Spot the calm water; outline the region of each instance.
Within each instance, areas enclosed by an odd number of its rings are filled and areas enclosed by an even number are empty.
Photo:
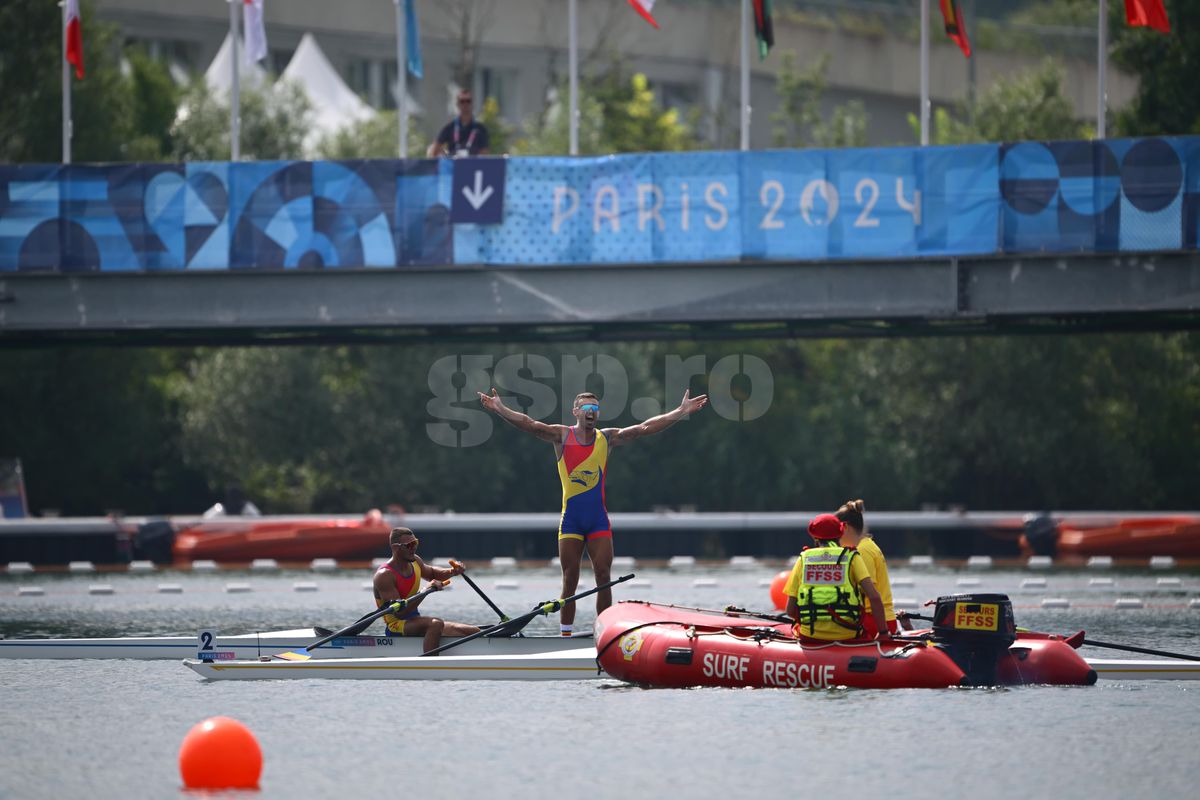
[[[263,797],[361,797],[413,792],[429,797],[642,797],[669,793],[693,797],[778,796],[795,791],[912,796],[1128,798],[1194,796],[1200,776],[1200,686],[1186,682],[1104,682],[1088,689],[1039,687],[991,690],[642,690],[611,681],[534,683],[328,681],[206,682],[175,662],[4,660],[0,670],[0,797],[180,797],[177,750],[190,726],[214,714],[236,717],[254,731],[264,751]],[[366,574],[286,572],[267,575],[248,573],[0,577],[0,635],[191,634],[202,627],[234,633],[262,629],[347,624],[371,607]],[[968,589],[956,584],[963,577],[981,580],[971,591],[1001,591],[1013,595],[1019,625],[1068,633],[1083,627],[1096,639],[1200,653],[1200,609],[1187,608],[1189,598],[1200,596],[1200,574],[1179,572],[1181,587],[1161,588],[1153,572],[1109,572],[1113,586],[1089,585],[1097,572],[1051,572],[1046,590],[1021,591],[1022,572],[897,571],[896,598],[924,599]],[[730,603],[765,609],[774,566],[756,570],[706,569],[684,574],[639,569],[640,585],[619,587],[620,597],[718,607]],[[557,581],[550,569],[496,573],[478,569],[474,578],[511,615],[556,595]],[[489,622],[490,612],[466,585],[459,585],[428,603],[448,617]],[[853,770],[840,759],[801,782],[797,761],[813,766],[823,743],[827,752],[861,753]],[[1115,597],[1140,596],[1152,607],[1138,611],[1111,611]],[[1073,609],[1049,611],[1037,607],[1043,596],[1071,598]],[[44,586],[45,597],[16,597],[18,585]],[[90,597],[87,586],[107,582],[116,594]],[[157,595],[161,582],[182,584],[183,595]],[[249,594],[226,594],[229,582],[251,583]],[[293,592],[295,582],[317,583],[316,593]],[[717,581],[716,587],[692,585],[697,576]],[[590,607],[579,614],[584,625],[593,619]],[[1091,651],[1092,656],[1124,657],[1111,651]],[[550,631],[553,618],[530,625]]]

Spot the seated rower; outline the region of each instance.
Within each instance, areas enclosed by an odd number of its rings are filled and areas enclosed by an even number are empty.
[[[870,638],[887,639],[888,635],[882,600],[872,581],[864,561],[854,549],[842,546],[838,541],[845,531],[845,524],[833,514],[820,514],[809,523],[808,531],[815,544],[801,553],[785,585],[784,593],[788,597],[786,613],[796,622],[796,632],[802,644],[815,644],[859,638],[861,634],[862,597],[871,600],[871,611],[879,633]]]
[[[888,632],[898,634],[899,627],[893,605],[893,599],[888,572],[884,555],[872,536],[866,529],[863,513],[865,509],[864,500],[849,500],[839,508],[835,516],[845,524],[845,531],[840,541],[843,546],[856,549],[866,563],[871,579],[882,600]],[[861,622],[865,637],[873,638],[877,632],[872,607],[872,601],[868,598],[865,603]]]
[[[419,592],[422,577],[440,588],[452,576],[462,574],[464,567],[460,562],[450,561],[451,567],[437,567],[425,563],[416,553],[419,540],[410,528],[396,527],[389,532],[389,542],[393,557],[376,571],[373,580],[373,587],[377,608],[399,599],[410,598]],[[421,600],[417,600],[397,616],[385,613],[384,618],[388,636],[424,636],[423,651],[427,652],[438,647],[442,636],[465,636],[480,630],[477,626],[454,622],[447,622],[440,618],[421,615],[419,608]]]

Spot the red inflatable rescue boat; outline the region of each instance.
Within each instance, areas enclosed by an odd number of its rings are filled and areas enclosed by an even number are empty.
[[[696,686],[822,688],[841,686],[868,688],[928,688],[1027,684],[1092,685],[1097,674],[1075,651],[1083,639],[1082,632],[1067,639],[1056,635],[1016,632],[1010,601],[1005,595],[954,595],[937,599],[933,630],[911,631],[890,642],[855,640],[813,646],[799,644],[790,624],[769,616],[737,612],[718,612],[636,601],[619,603],[604,611],[595,622],[598,663],[611,677],[637,684],[660,687],[689,687]]]

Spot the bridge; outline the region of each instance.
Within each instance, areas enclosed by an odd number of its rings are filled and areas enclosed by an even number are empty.
[[[578,159],[536,158],[389,161],[0,166],[0,345],[21,346],[62,342],[193,343],[400,341],[427,339],[645,339],[838,335],[905,335],[951,332],[1195,328],[1200,314],[1200,136],[1146,139],[920,148],[647,154]]]

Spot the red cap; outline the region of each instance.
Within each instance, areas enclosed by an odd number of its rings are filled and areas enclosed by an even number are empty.
[[[833,514],[822,514],[813,518],[808,527],[809,534],[815,539],[830,540],[839,539],[844,531],[845,524]]]

